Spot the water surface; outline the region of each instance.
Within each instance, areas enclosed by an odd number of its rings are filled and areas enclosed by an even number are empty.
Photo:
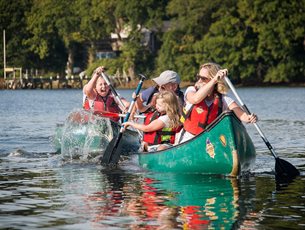
[[[32,90],[0,91],[0,118],[0,229],[23,229],[184,229],[277,229],[281,228],[300,229],[305,228],[305,178],[304,174],[305,162],[304,156],[305,150],[305,106],[303,102],[305,95],[305,88],[239,88],[237,91],[250,110],[258,114],[260,126],[280,157],[292,163],[301,171],[301,176],[289,184],[282,186],[277,185],[273,174],[274,166],[274,159],[252,125],[246,125],[257,151],[257,162],[250,174],[238,179],[215,176],[165,174],[144,172],[137,164],[136,159],[122,163],[121,169],[108,172],[102,171],[98,164],[90,162],[62,162],[52,146],[52,139],[57,123],[63,123],[70,112],[82,105],[82,90]],[[122,89],[119,93],[130,100],[132,91]]]

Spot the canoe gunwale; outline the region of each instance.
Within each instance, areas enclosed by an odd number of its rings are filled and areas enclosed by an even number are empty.
[[[219,123],[220,123],[223,118],[227,116],[231,116],[235,118],[240,124],[241,122],[234,113],[235,112],[229,111],[225,111],[219,115],[215,120],[206,127],[205,131],[199,134],[193,138],[184,142],[174,146],[170,146],[169,148],[162,150],[158,151],[144,152],[138,152],[138,154],[146,154],[144,155],[151,154],[157,154],[168,151],[168,150],[173,148],[177,148],[181,146],[189,144],[191,142],[195,141],[196,139],[200,139],[202,135],[205,135],[205,133],[209,132]]]

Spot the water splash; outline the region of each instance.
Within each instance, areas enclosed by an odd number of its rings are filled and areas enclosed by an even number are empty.
[[[100,157],[105,150],[108,144],[112,139],[114,135],[110,120],[109,119],[93,115],[93,114],[83,110],[77,110],[71,112],[65,122],[60,131],[56,131],[61,133],[61,139],[60,143],[61,155],[64,161],[74,162],[75,160],[79,160],[83,162],[86,162]]]

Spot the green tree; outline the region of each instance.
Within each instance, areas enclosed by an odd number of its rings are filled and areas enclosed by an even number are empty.
[[[5,29],[6,45],[6,58],[7,66],[12,67],[17,67],[30,68],[35,66],[38,62],[38,58],[35,54],[31,53],[29,47],[23,44],[23,39],[30,36],[26,29],[25,20],[25,14],[31,9],[32,5],[32,0],[18,0],[14,1],[0,1],[0,8],[1,14],[0,21],[1,29],[1,35]],[[3,39],[0,39],[1,48],[0,51],[1,56],[3,57]]]
[[[215,10],[223,3],[217,0],[216,1],[186,0],[171,0],[168,5],[167,10],[169,17],[170,26],[168,31],[164,33],[163,40],[162,38],[163,43],[158,56],[158,71],[162,71],[166,69],[172,69],[177,71],[181,75],[183,80],[193,80],[199,66],[203,62],[202,55],[202,49],[198,49],[197,41],[201,41],[203,37],[208,31],[209,27],[213,20],[212,15]]]
[[[26,19],[27,29],[31,36],[24,39],[24,44],[29,46],[32,52],[38,55],[40,59],[44,69],[48,69],[63,73],[65,66],[67,55],[64,42],[59,35],[55,22],[56,18],[55,12],[56,10],[52,0],[45,0],[41,1],[37,0],[33,0],[33,5],[30,11],[26,13]]]
[[[251,0],[240,0],[222,5],[214,15],[215,22],[211,24],[209,31],[202,41],[203,52],[206,59],[211,59],[229,68],[231,77],[245,83],[260,83],[265,82],[276,83],[298,81],[304,80],[305,59],[304,46],[304,6],[304,0],[299,2],[291,2],[275,0],[266,2],[261,0],[249,1]]]
[[[204,37],[204,38],[196,43],[197,51],[202,54],[202,59],[215,62],[221,64],[224,68],[228,68],[229,70],[230,77],[239,81],[243,81],[245,83],[253,83],[259,79],[255,79],[256,73],[261,68],[255,68],[261,66],[262,60],[259,59],[256,54],[257,40],[257,34],[253,32],[253,29],[245,24],[246,18],[238,12],[237,1],[228,1],[220,6],[218,10],[213,15],[214,22],[210,26],[208,33]],[[263,77],[259,73],[257,76]]]
[[[148,73],[154,68],[153,54],[144,43],[143,38],[143,32],[147,29],[156,32],[160,31],[162,27],[162,19],[164,15],[164,11],[167,1],[163,0],[164,1],[145,0],[141,1],[133,0],[116,0],[116,8],[114,12],[116,20],[116,31],[118,38],[118,42],[122,43],[122,57],[125,61],[124,68],[127,69],[129,75],[133,78],[135,70]],[[120,32],[124,27],[131,31],[130,32],[128,38],[124,40],[120,37]]]
[[[258,58],[263,60],[265,71],[264,81],[273,83],[297,81],[304,81],[305,69],[305,16],[305,0],[295,1],[283,1],[277,0],[269,1],[257,0],[253,1],[247,0],[239,0],[239,11],[246,19],[246,25],[252,28],[257,35],[258,42],[256,54]]]
[[[67,66],[68,74],[72,74],[72,69],[74,62],[75,49],[77,48],[77,44],[84,41],[79,29],[80,19],[74,12],[74,1],[70,0],[35,0],[31,11],[28,15],[27,20],[28,29],[32,34],[31,38],[27,39],[26,44],[29,44],[35,53],[39,54],[40,58],[43,59],[50,56],[51,51],[53,51],[59,41],[64,44],[67,55]]]

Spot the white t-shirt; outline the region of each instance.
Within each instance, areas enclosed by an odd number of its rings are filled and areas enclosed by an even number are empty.
[[[163,115],[158,118],[158,119],[162,121],[165,125],[164,128],[169,128],[169,125],[170,119],[168,115]]]
[[[193,104],[190,103],[187,99],[187,94],[190,92],[197,92],[196,88],[193,86],[191,86],[187,88],[184,95],[185,104],[185,108],[187,112],[191,107]],[[233,99],[226,95],[223,95],[222,99],[223,105],[223,111],[227,110],[228,108],[234,101]],[[206,104],[209,106],[213,103],[213,101],[205,99]]]

